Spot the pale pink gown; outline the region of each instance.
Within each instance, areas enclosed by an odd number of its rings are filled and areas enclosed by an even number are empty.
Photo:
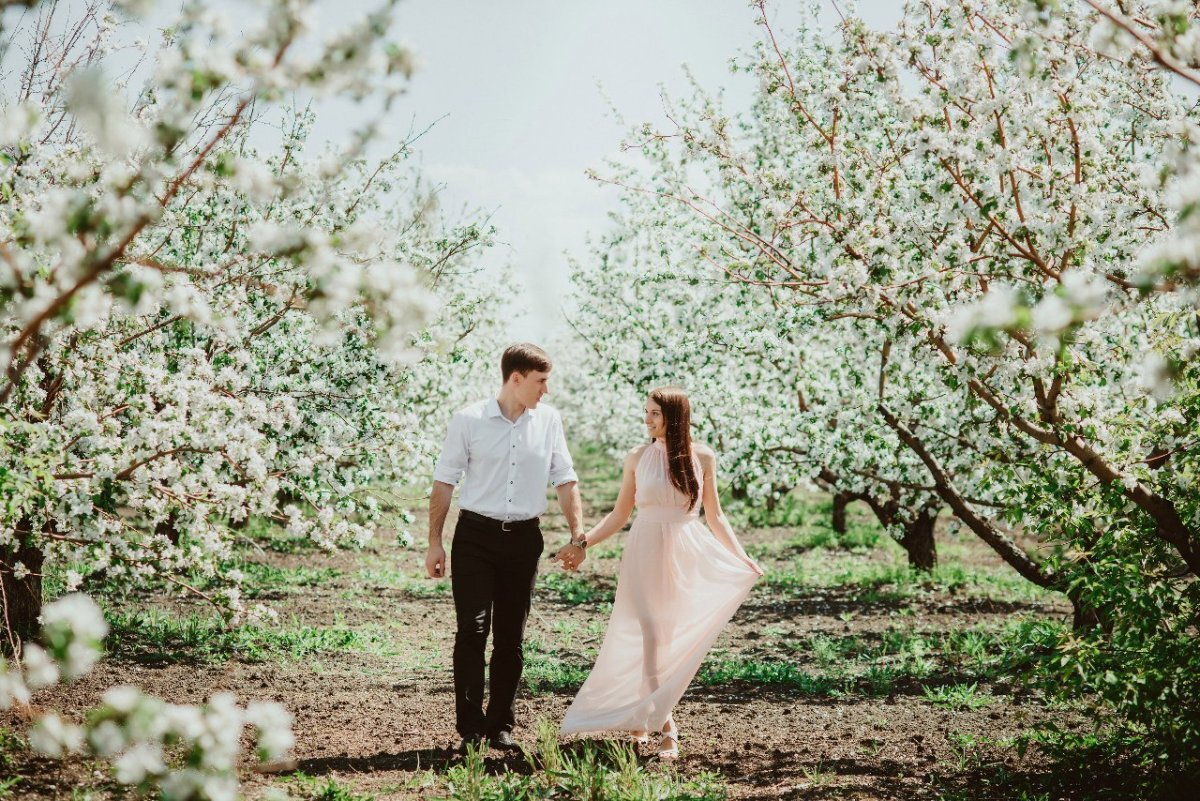
[[[595,666],[567,711],[561,727],[562,733],[607,731],[654,731],[662,728],[718,635],[748,594],[758,576],[751,566],[728,551],[699,519],[698,508],[689,511],[686,497],[671,485],[665,446],[657,441],[645,449],[635,469],[637,514],[626,540],[611,618]],[[693,464],[703,492],[703,476],[699,461],[693,453]]]

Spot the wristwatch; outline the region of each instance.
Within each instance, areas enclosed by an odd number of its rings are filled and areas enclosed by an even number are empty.
[[[581,536],[577,539],[573,537],[570,540],[569,544],[576,546],[582,550],[586,551],[587,546],[587,542],[585,536]]]

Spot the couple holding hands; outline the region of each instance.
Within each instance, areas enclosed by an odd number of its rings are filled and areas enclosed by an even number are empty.
[[[502,385],[498,397],[473,404],[453,414],[434,475],[426,566],[429,577],[443,578],[447,564],[441,536],[454,488],[462,480],[453,545],[452,589],[457,621],[453,658],[457,729],[464,743],[514,749],[515,701],[523,665],[522,640],[543,543],[538,516],[546,510],[546,484],[554,485],[572,538],[554,557],[568,570],[578,569],[590,548],[621,530],[636,507],[637,515],[625,542],[612,613],[596,663],[561,721],[562,733],[621,731],[645,743],[652,732],[662,732],[657,755],[667,759],[678,755],[679,734],[671,713],[721,630],[744,600],[763,571],[744,551],[719,505],[716,480],[716,455],[709,447],[691,442],[689,400],[681,388],[652,389],[645,403],[645,425],[651,442],[636,446],[625,458],[621,486],[614,508],[585,534],[578,485],[558,412],[540,400],[547,393],[552,364],[546,352],[532,344],[517,344],[506,349],[501,359]],[[490,630],[493,640],[487,709],[483,706],[485,645]]]

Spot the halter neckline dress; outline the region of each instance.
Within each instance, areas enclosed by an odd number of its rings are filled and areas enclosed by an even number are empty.
[[[689,510],[687,497],[670,483],[666,445],[657,440],[643,450],[635,470],[635,502],[637,514],[626,539],[611,618],[596,663],[566,713],[560,730],[564,733],[610,731],[654,731],[662,728],[722,629],[748,595],[758,576],[751,566],[727,550],[699,518],[699,503]],[[694,450],[691,456],[703,497],[703,471]]]

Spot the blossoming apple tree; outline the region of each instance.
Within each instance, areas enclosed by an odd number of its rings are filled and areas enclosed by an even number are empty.
[[[424,421],[431,407],[472,391],[474,360],[496,320],[496,297],[465,280],[490,232],[477,222],[443,223],[433,191],[406,164],[414,136],[387,142],[373,117],[342,147],[319,156],[306,149],[313,114],[282,103],[293,92],[375,98],[387,108],[408,79],[408,54],[389,42],[387,8],[319,38],[308,2],[281,0],[246,15],[244,31],[202,3],[187,3],[157,49],[137,44],[148,63],[137,91],[109,76],[103,54],[121,51],[117,10],[91,3],[58,34],[47,9],[22,35],[42,61],[29,67],[18,98],[3,110],[0,302],[3,372],[0,381],[0,478],[4,499],[0,546],[5,628],[18,634],[30,634],[40,606],[40,578],[49,559],[66,567],[69,589],[97,571],[120,582],[164,581],[203,596],[236,617],[244,613],[235,574],[222,570],[238,525],[251,514],[270,517],[323,546],[364,541],[383,518],[374,490],[394,486],[427,462],[434,444]],[[189,582],[188,575],[204,576],[208,590]]]
[[[708,277],[755,290],[764,301],[739,307],[745,330],[770,333],[780,307],[790,307],[794,343],[832,341],[853,386],[873,388],[875,397],[838,425],[858,468],[899,446],[924,469],[921,484],[1025,577],[1071,595],[1080,625],[1050,669],[1059,685],[1095,692],[1175,748],[1197,742],[1197,696],[1186,676],[1194,667],[1194,638],[1183,623],[1195,614],[1197,586],[1182,574],[1200,572],[1200,494],[1196,490],[1196,315],[1188,286],[1188,192],[1195,111],[1153,66],[1109,51],[1114,29],[1130,36],[1151,19],[1172,32],[1151,42],[1168,67],[1190,52],[1192,16],[1170,3],[1137,5],[1144,12],[1099,13],[1087,4],[922,0],[910,3],[897,30],[879,33],[850,17],[830,42],[809,24],[787,41],[770,27],[764,3],[757,4],[765,32],[757,49],[737,66],[757,76],[760,90],[749,114],[732,119],[705,93],[673,109],[668,127],[643,126],[626,145],[644,159],[605,177],[669,212],[633,215],[634,225],[659,226],[686,216],[691,262],[683,269],[653,251],[644,258],[687,283],[706,265]],[[756,393],[769,404],[793,386],[777,375]],[[827,456],[809,460],[813,474],[828,465]],[[1018,546],[1032,536],[1041,544],[1035,552]]]

